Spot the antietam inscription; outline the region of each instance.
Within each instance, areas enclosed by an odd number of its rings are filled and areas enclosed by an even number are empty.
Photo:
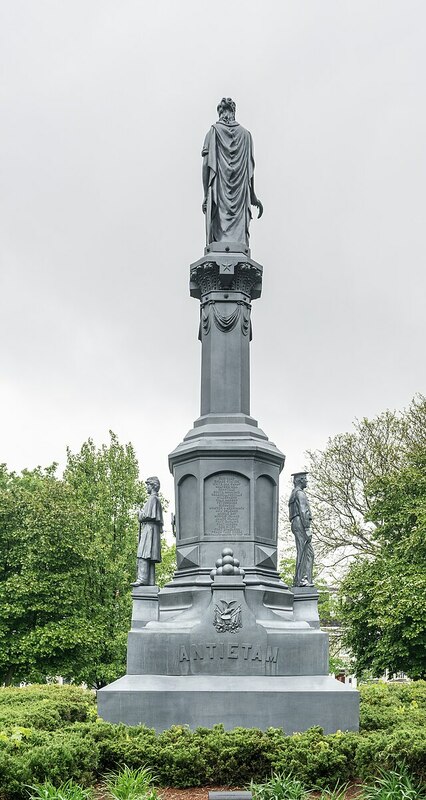
[[[214,660],[237,659],[248,661],[257,661],[267,663],[276,663],[278,655],[278,647],[266,647],[266,649],[252,643],[235,643],[231,642],[225,643],[207,642],[202,644],[192,644],[188,647],[181,644],[179,647],[179,662],[201,660]]]
[[[205,480],[205,525],[206,535],[218,537],[230,537],[239,538],[249,535],[249,480],[243,476],[230,472],[216,473]]]

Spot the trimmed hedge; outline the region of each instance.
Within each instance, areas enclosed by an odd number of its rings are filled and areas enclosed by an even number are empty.
[[[59,686],[55,684],[47,685],[18,688],[0,688],[0,730],[18,726],[46,730],[54,730],[74,722],[94,720],[97,718],[95,694],[74,685]]]
[[[360,686],[361,699],[360,720],[360,732],[375,730],[388,730],[401,727],[426,727],[426,681],[418,681],[406,684],[391,684],[379,683]]]
[[[185,787],[217,784],[240,785],[268,780],[272,772],[291,772],[306,785],[332,786],[338,781],[371,778],[381,769],[399,768],[403,764],[419,779],[426,778],[426,682],[419,682],[401,686],[378,685],[362,687],[362,729],[360,734],[340,733],[324,736],[320,728],[313,728],[304,733],[287,736],[279,729],[260,730],[239,728],[226,732],[220,724],[212,729],[200,728],[192,732],[184,726],[175,726],[159,735],[144,726],[130,727],[109,724],[99,719],[93,721],[94,701],[93,694],[74,687],[32,687],[28,689],[0,689],[0,791],[3,798],[18,800],[27,796],[26,785],[49,780],[56,785],[70,779],[87,786],[94,783],[106,772],[124,766],[150,768],[158,785]]]

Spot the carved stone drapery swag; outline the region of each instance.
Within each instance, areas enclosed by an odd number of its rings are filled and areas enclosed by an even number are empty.
[[[220,310],[220,305],[213,300],[207,302],[202,306],[200,324],[199,337],[200,341],[202,334],[207,335],[210,331],[212,318],[217,328],[221,331],[225,333],[232,331],[240,321],[241,329],[244,336],[250,335],[251,341],[251,323],[250,316],[251,306],[243,301],[236,301],[233,311],[229,314],[223,314]]]

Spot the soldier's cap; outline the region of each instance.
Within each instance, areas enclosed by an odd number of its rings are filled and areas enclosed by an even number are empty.
[[[299,471],[301,472],[296,472],[291,474],[291,477],[296,477],[310,474],[307,472],[309,471]]]

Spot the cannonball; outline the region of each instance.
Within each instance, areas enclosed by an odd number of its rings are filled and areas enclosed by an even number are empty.
[[[231,555],[227,555],[223,557],[222,562],[223,562],[222,565],[231,564],[233,567],[234,565],[234,560],[232,556]]]
[[[223,569],[223,567],[219,567],[216,571],[217,576],[218,575],[222,575]]]
[[[216,567],[222,567],[223,565],[223,563],[222,558],[218,558],[220,559],[217,559],[216,563]]]
[[[234,566],[239,567],[240,565],[240,561],[236,558],[234,558]]]
[[[240,568],[240,574],[244,579],[245,573],[244,569]]]
[[[234,565],[233,571],[234,575],[240,575],[240,568],[235,566]]]
[[[210,573],[210,577],[213,581],[216,574],[216,569],[212,569]]]
[[[233,556],[233,552],[232,548],[228,547],[227,547],[222,550],[222,556]]]
[[[232,564],[225,564],[222,569],[222,573],[225,575],[232,575],[234,572],[234,568]]]

